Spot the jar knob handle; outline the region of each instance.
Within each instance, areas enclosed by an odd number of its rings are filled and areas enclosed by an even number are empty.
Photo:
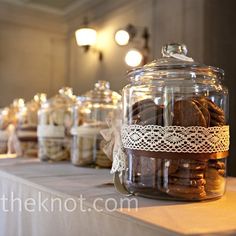
[[[162,53],[163,57],[171,57],[173,53],[174,54],[181,54],[186,56],[187,54],[187,48],[185,44],[172,43],[170,44],[164,45],[162,48]]]
[[[96,82],[95,85],[95,89],[101,90],[105,90],[110,88],[110,83],[108,81],[102,80],[98,80],[97,84]]]
[[[187,48],[185,44],[182,44],[174,43],[172,44],[168,44],[162,47],[162,54],[164,58],[169,58],[171,57],[180,60],[184,61],[193,62],[194,60],[190,57],[187,56]]]
[[[71,87],[64,87],[59,90],[59,94],[64,95],[69,97],[73,96],[73,91]]]

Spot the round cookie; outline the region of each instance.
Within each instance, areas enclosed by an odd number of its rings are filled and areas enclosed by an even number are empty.
[[[195,170],[183,169],[179,169],[178,171],[172,174],[169,175],[172,177],[180,178],[193,179],[200,179],[204,178],[204,175],[203,170]]]
[[[139,101],[132,105],[131,111],[131,115],[132,117],[136,115],[143,110],[150,107],[155,107],[156,104],[155,104],[153,100],[149,99],[146,99]]]
[[[213,168],[208,168],[206,171],[205,175],[206,183],[205,187],[207,192],[216,193],[220,193],[224,192],[225,182],[225,178],[221,175],[219,173],[217,169]]]
[[[211,162],[207,165],[210,167],[212,167],[218,169],[225,169],[226,168],[225,163],[217,160],[211,160]]]
[[[145,123],[149,124],[157,124],[155,123],[159,121],[158,120],[162,121],[162,108],[156,105],[151,107],[146,108],[141,111],[136,115],[132,117],[134,125],[135,124],[139,124],[147,122]],[[152,122],[154,123],[151,123]]]
[[[209,111],[210,117],[210,126],[221,126],[225,124],[225,118],[224,111],[222,109],[209,99],[204,97],[199,97],[201,98],[195,98],[195,100],[196,100],[200,103]]]
[[[193,126],[200,126],[207,127],[207,123],[205,119],[203,114],[196,104],[191,100],[179,100],[174,103],[174,110],[173,125],[180,126],[186,126],[184,127]]]
[[[169,196],[170,195],[174,197],[177,197],[190,200],[199,200],[203,199],[206,195],[206,194],[205,190],[203,186],[196,187],[192,187],[180,185],[175,185],[169,184],[167,189],[166,192]]]
[[[193,101],[198,107],[201,111],[206,121],[207,128],[208,127],[210,126],[210,114],[208,110],[202,102],[197,100],[198,99],[192,99]]]
[[[209,111],[212,112],[216,113],[216,114],[224,116],[224,111],[222,109],[209,99],[207,98],[204,99],[206,100],[208,107]]]
[[[216,113],[211,112],[211,119],[219,122],[220,123],[224,124],[225,123],[225,119],[224,115],[219,115]]]
[[[190,186],[195,187],[202,186],[206,184],[206,180],[204,179],[190,179],[178,178],[170,177],[168,180],[169,183],[172,184],[179,185]]]
[[[184,169],[195,170],[201,170],[205,169],[207,165],[206,161],[203,161],[191,159],[181,159],[179,162],[179,167]]]
[[[141,121],[140,120],[139,125],[156,125],[163,126],[163,118],[162,114],[158,114],[160,115],[157,115],[151,118],[147,119],[143,121]]]

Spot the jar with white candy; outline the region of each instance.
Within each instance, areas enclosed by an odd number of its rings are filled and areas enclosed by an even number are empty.
[[[100,131],[107,128],[107,120],[114,112],[118,107],[120,103],[121,96],[117,93],[111,90],[109,82],[105,81],[98,81],[95,85],[94,89],[86,93],[85,93],[84,97],[77,98],[77,104],[73,108],[73,128],[71,129],[71,133],[73,137],[72,146],[71,160],[74,165],[107,168],[111,167],[111,160],[107,157],[103,151],[103,144],[102,137]]]
[[[46,102],[46,94],[42,93],[37,93],[31,101],[27,102],[20,110],[18,114],[18,122],[16,130],[16,135],[19,142],[18,143],[17,156],[37,157],[38,153],[37,131],[38,119],[38,111],[43,103]]]
[[[42,106],[38,113],[38,125],[37,132],[39,147],[38,154],[40,161],[55,161],[70,160],[70,148],[71,138],[70,131],[72,124],[72,107],[75,103],[75,96],[74,96],[71,88],[65,87],[60,89],[58,94],[53,97],[45,102]]]

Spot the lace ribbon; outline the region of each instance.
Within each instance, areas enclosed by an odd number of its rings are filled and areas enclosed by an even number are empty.
[[[199,126],[184,127],[180,126],[168,126],[164,127],[155,125],[148,125],[144,126],[136,125],[123,125],[122,128],[121,139],[124,148],[138,150],[160,152],[166,152],[189,153],[211,153],[229,151],[229,126],[225,126],[209,127],[207,128]]]

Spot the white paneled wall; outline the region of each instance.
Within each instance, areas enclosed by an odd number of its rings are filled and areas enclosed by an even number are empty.
[[[124,57],[128,48],[136,45],[121,47],[117,46],[114,41],[114,34],[117,29],[131,23],[137,26],[148,26],[151,34],[151,40],[150,44],[151,52],[150,59],[156,57],[160,57],[160,49],[163,44],[169,42],[185,42],[188,46],[190,50],[190,55],[200,61],[203,59],[203,0],[138,0],[134,1],[128,1],[117,9],[110,10],[111,6],[105,11],[106,6],[97,9],[101,9],[93,12],[91,25],[95,26],[99,34],[99,38],[98,47],[103,51],[104,57],[103,61],[99,62],[97,54],[91,51],[85,53],[75,44],[74,31],[79,26],[83,19],[82,14],[72,18],[74,20],[67,21],[61,17],[48,17],[39,24],[39,14],[36,18],[32,15],[26,19],[22,17],[14,20],[14,16],[9,17],[10,12],[4,11],[5,17],[0,16],[0,106],[4,106],[11,102],[14,97],[23,97],[28,100],[38,91],[46,92],[51,96],[56,92],[58,88],[64,85],[68,85],[72,86],[77,94],[83,93],[90,89],[96,80],[100,79],[109,80],[112,88],[118,91],[127,83],[125,76],[125,72],[129,69],[124,62]],[[30,18],[32,16],[32,24],[29,24]],[[70,30],[66,31],[65,23]],[[84,16],[88,13],[84,11]]]
[[[6,105],[11,102],[14,97],[23,97],[26,99],[31,99],[33,95],[39,91],[48,93],[52,95],[60,87],[65,83],[66,70],[65,55],[66,54],[65,47],[65,39],[62,37],[49,32],[47,32],[15,24],[3,22],[0,22],[0,106]]]
[[[154,30],[156,44],[155,53],[158,56],[160,56],[160,51],[163,44],[170,42],[176,42],[185,43],[189,50],[189,55],[198,61],[203,61],[203,45],[204,17],[204,0],[157,0],[156,2],[154,18],[154,23],[153,32]]]

